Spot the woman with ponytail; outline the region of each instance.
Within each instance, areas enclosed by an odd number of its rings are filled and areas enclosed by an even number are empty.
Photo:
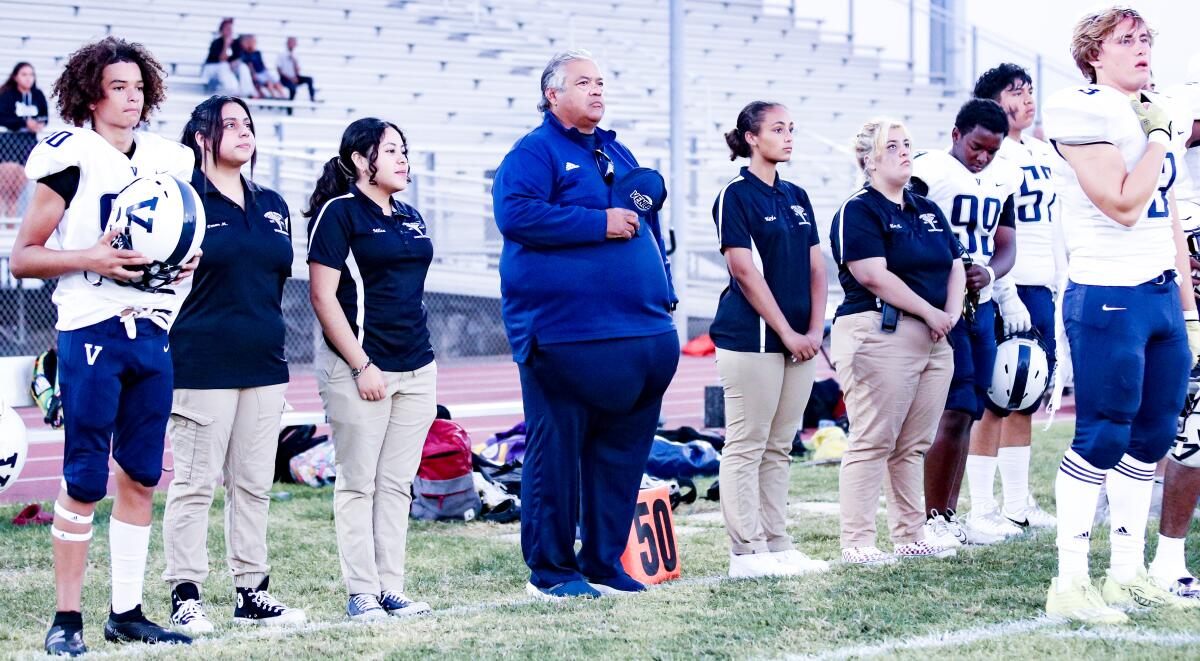
[[[430,610],[427,603],[410,601],[404,594],[404,562],[412,483],[427,433],[435,417],[436,368],[422,301],[425,280],[434,252],[424,221],[415,208],[391,198],[409,184],[408,148],[404,134],[393,123],[366,117],[350,124],[343,134],[338,155],[326,162],[305,214],[310,219],[308,256],[312,305],[325,335],[316,360],[318,385],[337,449],[334,512],[341,566],[349,594],[347,614],[356,621],[417,614]]]
[[[790,575],[827,570],[828,564],[796,550],[786,528],[789,454],[810,395],[823,336],[827,283],[813,210],[805,190],[778,177],[777,165],[791,160],[794,126],[786,106],[757,100],[740,111],[735,128],[725,135],[732,159],[748,158],[751,162],[719,192],[712,212],[730,275],[729,285],[722,295],[709,332],[717,348],[716,358],[725,396],[727,435],[720,472],[722,512],[731,543],[729,574],[733,577]]]
[[[212,96],[194,108],[180,141],[194,153],[195,169],[190,182],[203,201],[207,226],[203,244],[204,259],[195,274],[193,287],[171,332],[175,379],[169,429],[175,460],[174,475],[168,491],[163,530],[166,565],[163,577],[172,587],[172,625],[193,634],[212,632],[213,626],[204,609],[200,589],[209,572],[207,544],[209,513],[217,480],[224,481],[226,557],[235,589],[234,621],[261,624],[299,623],[305,621],[305,611],[287,607],[269,595],[266,530],[280,419],[290,375],[284,353],[285,329],[281,306],[284,283],[290,275],[293,255],[288,207],[280,195],[243,177],[242,166],[255,164],[255,127],[246,103],[237,97]]]

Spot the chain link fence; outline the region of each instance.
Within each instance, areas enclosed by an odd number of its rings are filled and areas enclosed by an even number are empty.
[[[56,316],[50,299],[55,282],[28,279],[20,280],[13,277],[9,268],[9,257],[18,226],[32,195],[33,184],[26,179],[23,167],[25,160],[37,141],[37,135],[32,133],[0,131],[0,356],[37,354],[49,347],[54,340],[54,324]]]
[[[25,178],[23,164],[38,137],[29,133],[0,133],[0,356],[37,355],[55,344],[56,311],[51,299],[56,281],[14,278],[8,266],[18,226],[31,197],[34,184]],[[491,294],[494,284],[479,285],[478,276],[466,287],[454,287],[455,269],[449,271],[433,275],[425,300],[432,342],[439,359],[505,355],[510,351],[502,326],[499,297]],[[495,277],[494,269],[499,247],[499,237],[486,235],[491,222],[490,207],[484,211],[478,202],[491,194],[479,180],[480,189],[471,205],[450,205],[436,198],[440,193],[431,176],[425,175],[426,192],[421,195],[440,258],[439,264],[460,264],[469,257],[484,273],[484,281]],[[296,231],[294,275],[285,285],[282,306],[287,335],[286,353],[293,368],[308,369],[313,364],[315,347],[323,340],[310,302],[306,266],[305,222],[299,212],[304,191],[285,185],[291,203]],[[477,239],[472,255],[462,244],[464,235]],[[270,166],[265,178],[279,180]],[[305,190],[310,175],[315,180],[315,172],[304,172]],[[469,222],[473,231],[465,231]]]

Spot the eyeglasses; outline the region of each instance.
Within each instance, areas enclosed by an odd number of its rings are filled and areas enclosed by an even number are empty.
[[[594,153],[596,164],[604,179],[606,185],[612,185],[615,175],[615,169],[612,160],[602,151],[597,148]]]

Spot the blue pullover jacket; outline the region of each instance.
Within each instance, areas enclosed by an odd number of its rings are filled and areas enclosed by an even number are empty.
[[[616,133],[598,128],[589,136],[565,127],[548,111],[541,125],[517,141],[497,170],[493,188],[494,217],[504,240],[500,262],[503,319],[516,362],[525,362],[535,345],[590,340],[650,336],[675,330],[671,315],[672,297],[659,239],[645,226],[632,240],[606,240],[611,182],[639,165],[630,151],[616,140]],[[606,182],[608,163],[596,150],[611,160],[613,172]]]

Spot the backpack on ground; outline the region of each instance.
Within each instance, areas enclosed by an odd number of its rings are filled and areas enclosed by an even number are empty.
[[[329,439],[326,435],[315,436],[317,425],[293,425],[282,429],[279,435],[275,466],[274,482],[296,482],[289,466],[291,459]]]
[[[462,426],[450,420],[435,419],[427,435],[417,473],[413,483],[412,517],[425,520],[471,520],[480,514],[482,506],[472,475],[472,456],[469,436]]]

